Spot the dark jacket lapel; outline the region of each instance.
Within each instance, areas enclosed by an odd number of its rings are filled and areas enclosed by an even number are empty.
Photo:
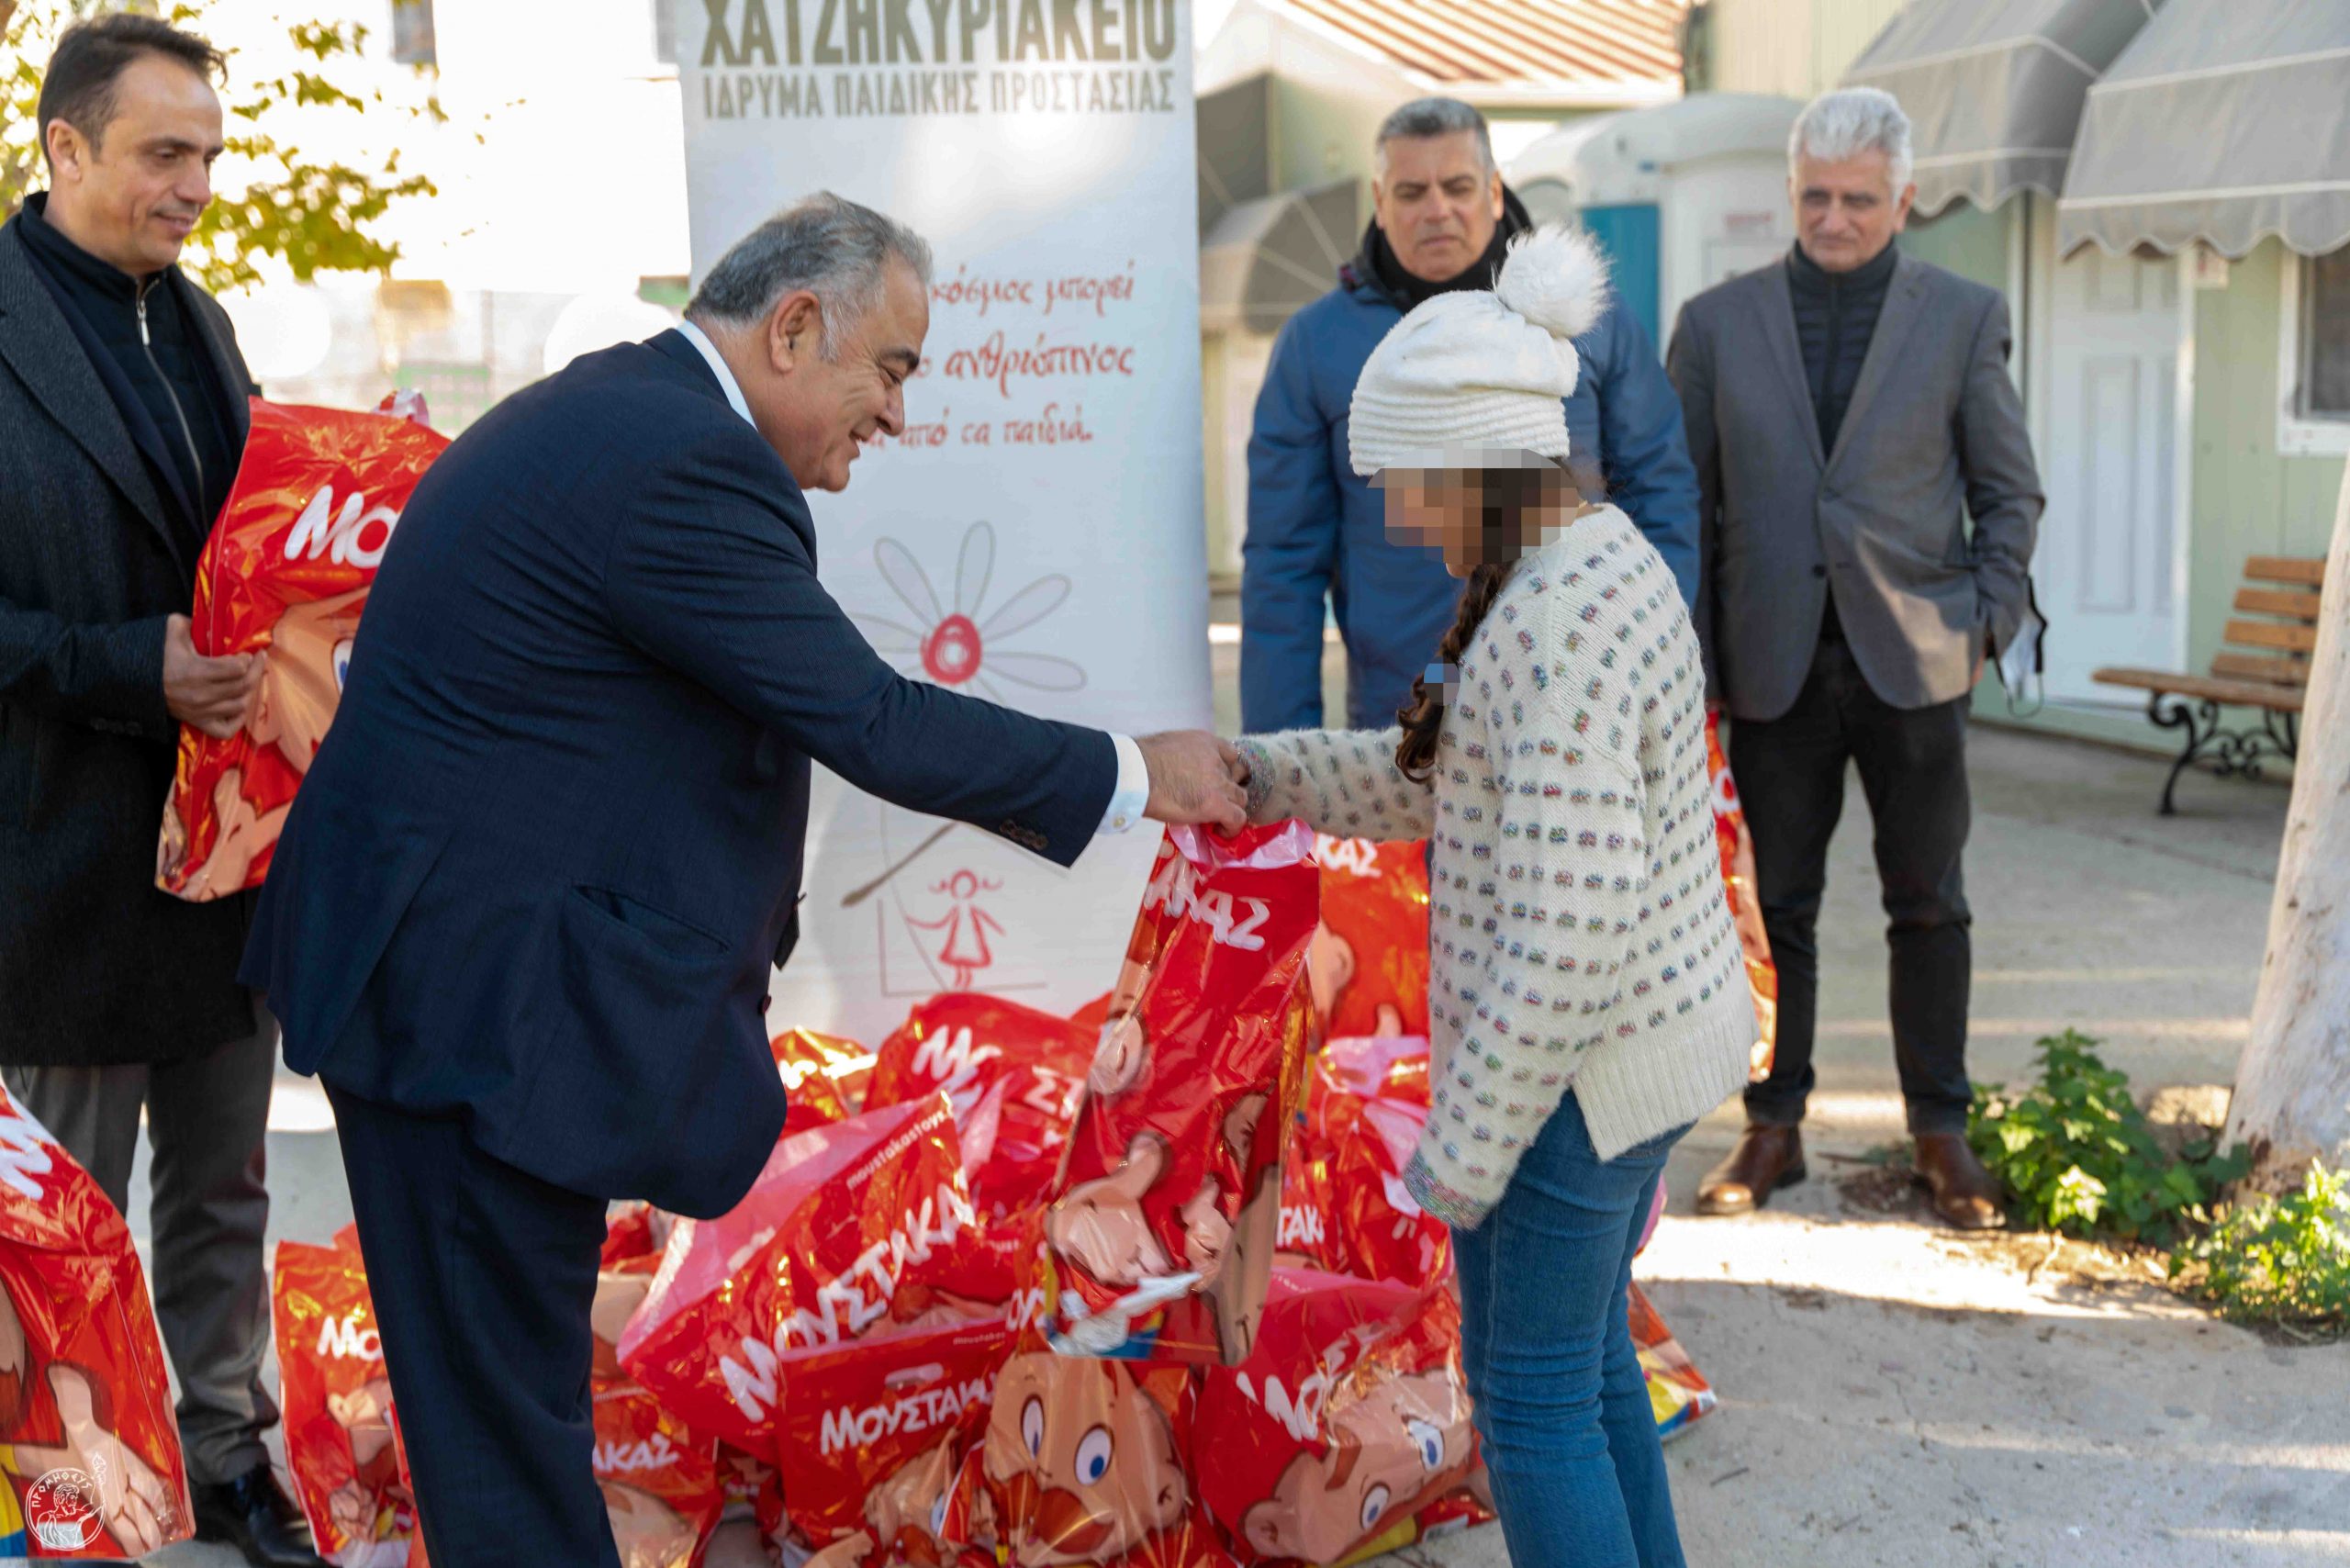
[[[113,482],[177,559],[181,552],[174,531],[123,417],[48,290],[34,272],[13,223],[0,229],[0,354],[36,398]]]
[[[1785,263],[1766,268],[1762,274],[1765,298],[1762,313],[1763,332],[1768,342],[1770,356],[1781,373],[1790,402],[1817,466],[1824,470],[1829,463],[1821,444],[1818,420],[1813,412],[1813,402],[1794,320],[1792,295]]]
[[[1835,450],[1828,458],[1827,467],[1830,473],[1853,442],[1855,431],[1868,416],[1872,404],[1893,373],[1902,349],[1921,314],[1929,274],[1923,265],[1901,252],[1897,259],[1884,305],[1841,427]]]
[[[172,286],[178,290],[183,311],[205,349],[222,393],[235,448],[240,452],[250,434],[251,420],[250,398],[257,394],[249,369],[234,343],[232,331],[218,304],[175,267],[171,274]]]

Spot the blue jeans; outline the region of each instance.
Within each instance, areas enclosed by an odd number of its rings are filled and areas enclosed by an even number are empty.
[[[1501,1203],[1476,1231],[1454,1230],[1463,1309],[1463,1366],[1513,1568],[1684,1568],[1654,1416],[1628,1329],[1627,1294],[1635,1244],[1668,1154],[1688,1127],[1678,1128],[1604,1163],[1596,1157],[1578,1102],[1571,1092],[1525,1156]]]

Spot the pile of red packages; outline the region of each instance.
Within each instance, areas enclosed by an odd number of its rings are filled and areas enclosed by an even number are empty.
[[[192,1536],[193,1516],[168,1380],[143,1273],[125,1220],[95,1182],[26,1111],[0,1092],[0,1558],[113,1560],[138,1557]]]
[[[209,656],[261,653],[265,662],[260,690],[241,729],[223,741],[185,726],[158,848],[157,886],[192,902],[211,900],[262,884],[287,810],[335,713],[362,610],[380,562],[415,486],[449,441],[424,426],[421,401],[409,395],[373,413],[251,401],[252,428],[235,484],[198,562],[190,627],[196,650]]]
[[[1179,829],[1160,847],[1113,991],[1072,1020],[968,991],[925,1001],[877,1048],[796,1029],[772,1042],[795,1111],[765,1169],[735,1211],[701,1222],[623,1204],[611,1214],[594,1308],[596,1465],[626,1568],[729,1568],[752,1559],[824,1568],[1207,1567],[1347,1563],[1492,1517],[1461,1364],[1449,1232],[1414,1202],[1401,1181],[1429,1105],[1426,1010],[1426,868],[1421,846],[1316,842],[1293,824],[1225,837]],[[1643,1358],[1668,1387],[1674,1426],[1709,1408],[1711,1393],[1636,1296]],[[1329,996],[1307,980],[1336,931],[1353,968]]]

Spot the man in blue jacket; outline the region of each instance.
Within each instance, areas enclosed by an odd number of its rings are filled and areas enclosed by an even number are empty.
[[[817,196],[762,225],[711,268],[679,330],[591,355],[499,406],[442,454],[414,492],[375,583],[338,712],[278,841],[242,973],[283,1021],[288,1065],[323,1079],[333,1108],[378,1326],[435,1568],[619,1564],[591,1465],[590,1314],[608,1199],[637,1195],[686,1216],[712,1217],[737,1204],[773,1150],[787,1110],[761,1019],[772,973],[793,946],[812,764],[896,804],[973,823],[1062,865],[1140,818],[1241,823],[1237,755],[1203,733],[1134,739],[1030,718],[897,675],[874,653],[817,579],[818,535],[804,492],[844,488],[863,446],[904,428],[904,393],[927,330],[928,247],[897,223],[833,196]]]
[[[1322,633],[1327,599],[1348,653],[1348,724],[1374,730],[1393,723],[1456,613],[1460,586],[1434,557],[1386,540],[1381,496],[1350,469],[1347,416],[1357,380],[1373,348],[1405,312],[1443,291],[1489,287],[1509,239],[1531,225],[1524,207],[1503,185],[1483,115],[1457,100],[1429,97],[1394,110],[1378,132],[1374,213],[1358,256],[1339,271],[1339,286],[1291,319],[1277,339],[1257,409],[1248,453],[1249,497],[1242,589],[1242,726],[1252,733],[1322,725]],[[1585,372],[1565,407],[1573,451],[1596,457],[1596,471],[1578,477],[1605,490],[1658,547],[1693,603],[1698,571],[1698,489],[1684,439],[1681,407],[1647,332],[1628,313],[1611,309],[1574,344]]]

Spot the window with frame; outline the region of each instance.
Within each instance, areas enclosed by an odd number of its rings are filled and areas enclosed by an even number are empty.
[[[2308,260],[2302,265],[2300,374],[2297,415],[2309,420],[2350,421],[2350,248]]]
[[[421,67],[437,67],[432,0],[391,0],[392,50],[394,60],[401,64]]]

